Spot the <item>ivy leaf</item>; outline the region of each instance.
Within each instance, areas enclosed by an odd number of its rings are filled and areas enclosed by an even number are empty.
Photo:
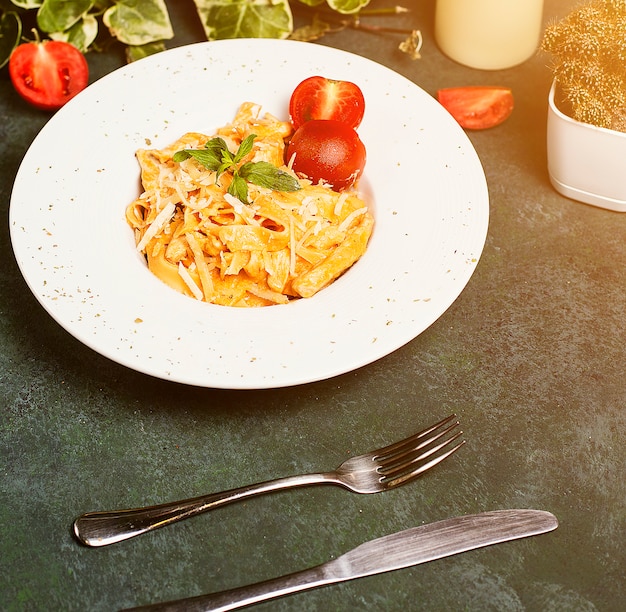
[[[318,14],[315,14],[311,23],[295,29],[291,35],[290,39],[299,41],[310,42],[318,40],[326,34],[331,31],[332,28],[330,24],[321,19]]]
[[[130,63],[165,50],[166,50],[165,44],[161,41],[156,41],[140,45],[127,45],[126,50],[126,57],[128,62]]]
[[[275,38],[282,39],[288,37],[293,29],[293,17],[288,0],[194,0],[208,40],[239,38]]]
[[[117,0],[114,5],[107,9],[103,15],[103,22],[108,27],[111,34],[121,42],[130,45],[142,45],[160,40],[171,39],[174,35],[168,12],[164,0]]]
[[[13,48],[18,45],[21,37],[22,29],[22,24],[18,14],[12,11],[0,15],[0,68],[4,66],[9,60]]]
[[[81,52],[85,53],[96,38],[98,33],[98,22],[94,15],[88,14],[83,17],[67,30],[60,32],[52,32],[49,34],[51,39],[70,43],[77,47]]]
[[[83,15],[89,11],[94,4],[94,0],[44,0],[37,13],[37,25],[43,31],[47,33],[56,32],[62,32],[69,29],[81,19]]]
[[[327,0],[328,6],[332,9],[340,13],[346,14],[350,14],[358,12],[362,8],[368,5],[370,0]]]
[[[38,8],[42,5],[44,0],[10,0],[12,4],[18,7],[29,10],[30,9]]]
[[[292,192],[301,189],[300,184],[297,179],[287,172],[278,168],[270,163],[261,161],[262,162],[249,162],[241,166],[239,170],[239,174],[242,178],[255,185],[277,191],[288,192]]]

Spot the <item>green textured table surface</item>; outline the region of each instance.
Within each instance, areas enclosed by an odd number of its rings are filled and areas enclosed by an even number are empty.
[[[474,84],[510,85],[517,100],[512,118],[495,129],[469,134],[484,166],[491,196],[489,233],[479,266],[462,295],[436,323],[402,349],[360,370],[322,382],[267,391],[231,391],[194,388],[151,378],[112,362],[79,343],[48,316],[27,288],[14,260],[6,221],[12,184],[23,155],[49,116],[26,106],[11,89],[6,68],[0,72],[0,204],[5,221],[0,232],[0,598],[0,610],[110,610],[224,589],[290,572],[324,562],[373,537],[455,515],[515,507],[546,509],[557,515],[561,526],[553,533],[469,553],[406,570],[305,593],[257,607],[270,610],[580,610],[619,611],[626,600],[626,349],[626,216],[577,203],[559,196],[548,183],[545,147],[547,96],[550,78],[545,57],[537,56],[517,68],[491,73],[465,68],[442,56],[433,40],[434,1],[424,1],[396,23],[423,30],[423,58],[415,62],[396,50],[399,36],[350,31],[329,35],[321,43],[361,54],[401,73],[432,94],[440,87]],[[83,511],[141,505],[192,496],[295,473],[332,468],[351,456],[404,436],[452,412],[458,413],[468,443],[458,454],[415,483],[384,494],[362,497],[334,487],[308,488],[250,499],[102,550],[84,548],[71,537],[71,520]],[[201,40],[200,27],[185,15],[188,2],[169,2],[178,35],[172,45]],[[124,63],[118,52],[89,56],[93,80]],[[545,19],[564,14],[575,2],[547,0]]]

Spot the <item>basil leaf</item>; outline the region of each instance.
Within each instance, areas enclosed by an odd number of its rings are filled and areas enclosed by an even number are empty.
[[[258,186],[263,187],[277,191],[288,192],[298,191],[301,187],[299,181],[287,172],[280,169],[268,162],[249,162],[241,166],[239,170],[239,175],[245,180]]]
[[[19,44],[22,31],[22,24],[19,16],[16,12],[12,12],[3,13],[0,17],[0,69],[8,62],[13,49]]]
[[[216,172],[216,183],[223,172],[232,171],[232,180],[227,191],[242,202],[248,204],[248,189],[247,182],[276,191],[290,192],[299,190],[301,187],[297,179],[287,172],[281,170],[269,162],[247,162],[237,169],[237,163],[251,152],[256,135],[251,134],[242,141],[235,156],[230,152],[224,140],[220,137],[211,138],[205,145],[205,149],[184,149],[176,152],[172,158],[174,162],[180,162],[192,157],[207,168]]]
[[[231,182],[228,188],[228,193],[233,196],[240,200],[243,204],[248,204],[248,189],[246,181],[242,177],[235,173]]]
[[[103,15],[103,22],[109,29],[111,34],[121,42],[130,45],[141,45],[161,40],[173,38],[174,34],[167,9],[164,0],[117,0],[114,5],[107,9]]]
[[[252,151],[254,139],[256,138],[256,134],[251,134],[242,141],[236,154],[234,157],[233,161],[236,165],[238,163],[246,156]]]
[[[220,137],[215,137],[205,143],[205,149],[213,154],[215,158],[218,162],[218,164],[225,160],[225,156],[227,157],[231,155],[229,151],[225,141]]]
[[[288,37],[293,28],[293,17],[288,0],[212,0],[194,0],[208,40],[238,38],[276,38],[280,39]]]
[[[37,13],[37,24],[40,29],[46,33],[57,32],[63,32],[71,27],[80,20],[83,15],[89,11],[93,5],[93,0],[44,0]]]
[[[172,160],[177,163],[179,163],[188,159],[192,156],[191,153],[192,150],[180,150],[176,152],[175,152],[173,156],[172,155]]]
[[[216,183],[217,183],[221,174],[230,169],[231,169],[232,165],[232,161],[228,160],[223,160],[216,170]]]
[[[172,158],[172,160],[178,163],[192,157],[209,170],[216,171],[220,168],[221,160],[216,158],[213,151],[204,149],[185,149],[175,153]]]

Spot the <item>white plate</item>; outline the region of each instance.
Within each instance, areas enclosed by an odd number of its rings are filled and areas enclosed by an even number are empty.
[[[170,50],[123,67],[94,83],[55,114],[33,142],[19,169],[10,204],[10,232],[18,264],[31,290],[54,319],[70,333],[97,352],[125,366],[161,378],[197,386],[237,389],[284,387],[329,378],[371,363],[409,342],[427,328],[453,303],[472,275],[483,248],[488,224],[488,194],[482,166],[467,136],[435,100],[411,81],[370,60],[320,45],[269,39],[239,39],[195,44]],[[303,78],[316,74],[355,81],[363,90],[367,106],[359,132],[368,154],[363,186],[373,202],[376,226],[365,256],[339,280],[310,299],[257,309],[238,309],[197,302],[170,289],[149,272],[134,248],[133,237],[124,217],[125,207],[140,193],[139,170],[134,155],[136,148],[166,146],[186,131],[210,132],[231,120],[241,102],[253,101],[280,118],[286,118],[289,94]]]

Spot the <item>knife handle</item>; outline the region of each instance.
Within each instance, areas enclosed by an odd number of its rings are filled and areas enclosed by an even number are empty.
[[[332,584],[350,578],[346,577],[330,576],[326,568],[332,561],[318,566],[261,582],[214,593],[127,609],[120,612],[224,612],[238,609],[302,591]]]

